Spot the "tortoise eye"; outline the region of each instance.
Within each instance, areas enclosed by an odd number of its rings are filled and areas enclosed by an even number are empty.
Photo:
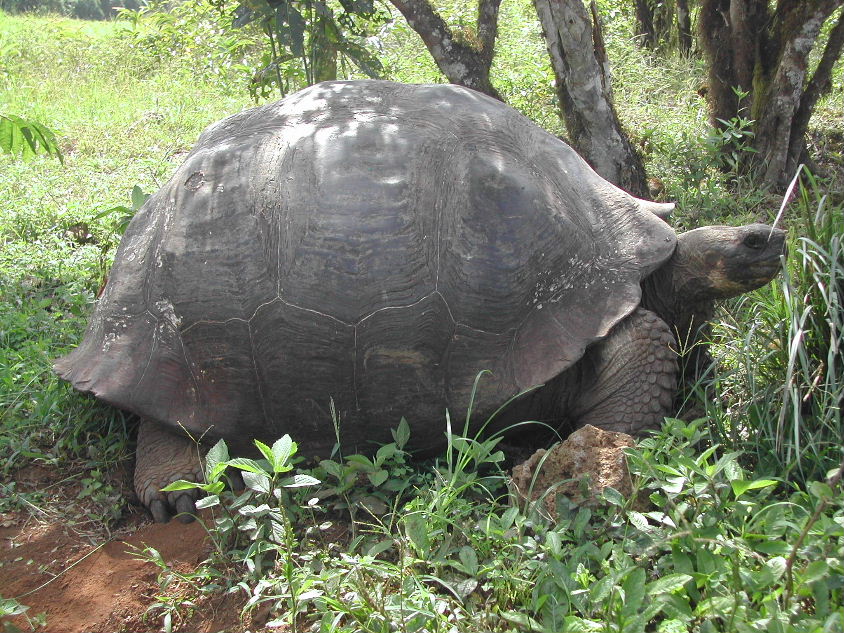
[[[766,241],[764,237],[758,233],[751,233],[743,238],[743,244],[749,248],[757,250],[765,247]]]

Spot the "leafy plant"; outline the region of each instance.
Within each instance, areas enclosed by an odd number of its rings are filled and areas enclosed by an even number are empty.
[[[112,228],[113,233],[118,236],[122,236],[135,214],[139,211],[146,201],[150,198],[151,194],[145,193],[140,186],[135,185],[132,190],[130,196],[130,206],[122,205],[113,206],[96,214],[93,219],[97,220],[108,217],[112,217],[113,221]]]
[[[43,612],[35,616],[30,616],[26,613],[31,607],[22,604],[15,599],[11,598],[4,598],[0,594],[0,624],[2,624],[4,633],[18,633],[22,630],[9,622],[7,618],[16,617],[23,618],[27,623],[30,629],[34,630],[36,626],[42,628],[46,626],[46,616]]]
[[[378,11],[373,0],[341,0],[338,7],[322,0],[241,0],[234,12],[233,28],[239,28],[257,21],[269,44],[269,56],[264,55],[264,66],[253,77],[252,94],[266,97],[273,86],[284,97],[292,88],[338,78],[338,63],[348,59],[364,75],[374,78],[379,77],[383,70],[381,62],[368,49],[364,39],[374,26],[386,20],[386,15]]]
[[[15,115],[0,113],[0,151],[28,158],[39,153],[44,153],[57,157],[62,164],[64,160],[53,131],[41,124]]]
[[[410,464],[410,456],[404,449],[410,437],[410,430],[407,422],[403,417],[397,428],[391,430],[394,441],[381,446],[372,457],[359,454],[342,456],[339,438],[331,456],[338,459],[322,459],[313,471],[315,476],[326,483],[316,495],[321,500],[333,500],[331,507],[336,510],[348,510],[354,520],[357,510],[362,509],[368,515],[381,516],[397,503],[404,500],[404,493],[414,485],[414,471]],[[335,429],[338,424],[335,417]]]
[[[844,266],[844,213],[819,192],[818,183],[809,175],[796,200],[803,222],[795,222],[796,237],[791,240],[782,279],[738,300],[716,328],[718,364],[714,367],[711,392],[723,394],[730,399],[707,397],[707,412],[717,426],[720,441],[735,447],[746,447],[748,437],[753,437],[752,460],[759,471],[803,483],[822,478],[827,471],[841,462],[844,431],[840,404],[844,395]],[[729,402],[729,413],[723,406]]]

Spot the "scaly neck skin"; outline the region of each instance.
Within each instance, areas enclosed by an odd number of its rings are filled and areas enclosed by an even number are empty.
[[[696,281],[696,276],[689,269],[694,262],[683,255],[682,245],[678,244],[678,249],[668,262],[642,281],[642,307],[655,313],[667,324],[674,334],[677,344],[677,351],[682,356],[699,356],[703,352],[697,344],[700,339],[706,339],[708,332],[708,323],[714,312],[714,300],[705,295],[705,288]]]

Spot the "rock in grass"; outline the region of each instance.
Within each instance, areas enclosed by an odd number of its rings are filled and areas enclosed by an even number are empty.
[[[604,430],[591,425],[586,425],[573,433],[564,441],[549,450],[540,449],[524,462],[515,466],[512,471],[511,489],[519,502],[540,500],[550,517],[557,517],[557,495],[564,495],[577,505],[593,505],[606,487],[611,487],[627,498],[632,494],[632,484],[623,449],[635,446],[634,439],[628,434]]]

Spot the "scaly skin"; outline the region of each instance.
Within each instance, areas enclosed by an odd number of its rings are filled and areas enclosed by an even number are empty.
[[[186,437],[172,432],[157,424],[148,420],[142,420],[138,434],[134,480],[135,489],[142,504],[149,509],[155,521],[165,523],[174,515],[184,524],[194,520],[195,502],[198,496],[198,490],[164,492],[160,489],[179,479],[199,482],[203,481],[203,475],[199,445]]]
[[[674,338],[668,325],[655,314],[640,308],[613,329],[607,337],[589,349],[582,360],[583,391],[573,404],[571,415],[579,428],[588,424],[608,430],[635,435],[659,427],[665,417],[671,414],[672,402],[677,389],[678,367],[678,356],[673,348]]]

